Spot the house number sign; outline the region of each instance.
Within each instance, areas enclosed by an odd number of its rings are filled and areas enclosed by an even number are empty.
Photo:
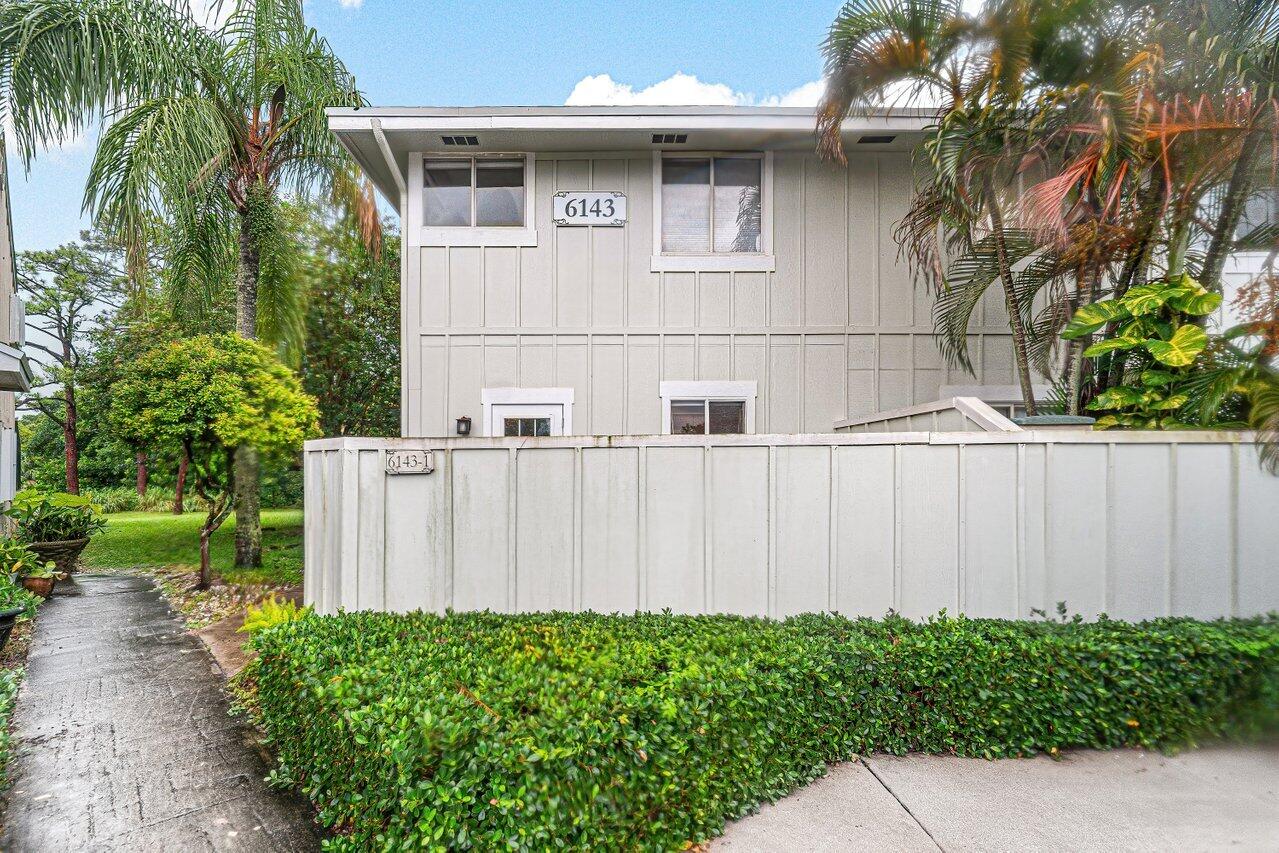
[[[433,472],[434,468],[431,451],[405,451],[388,451],[385,464],[385,469],[388,474],[429,474]]]
[[[562,191],[554,194],[553,220],[556,225],[567,226],[621,226],[627,223],[627,200],[625,194],[615,191]]]

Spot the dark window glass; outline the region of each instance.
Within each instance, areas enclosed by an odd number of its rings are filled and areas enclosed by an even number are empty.
[[[745,432],[744,401],[710,401],[708,405],[709,411],[709,434],[740,434]]]

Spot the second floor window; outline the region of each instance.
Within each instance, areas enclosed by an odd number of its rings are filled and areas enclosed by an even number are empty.
[[[423,224],[428,227],[522,227],[525,223],[525,163],[523,157],[494,157],[490,158],[465,158],[427,159],[424,164],[424,201]]]
[[[760,155],[666,157],[661,160],[661,252],[671,254],[758,253],[762,252],[762,199],[761,192],[763,160]]]

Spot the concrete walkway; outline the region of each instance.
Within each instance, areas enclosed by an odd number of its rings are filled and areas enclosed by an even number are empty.
[[[1056,762],[1047,758],[995,761],[934,756],[877,756],[836,766],[825,777],[731,826],[711,847],[727,851],[986,850],[1012,851],[1081,850],[1279,850],[1279,746],[1262,747],[1212,747],[1172,756],[1137,751],[1075,752]]]
[[[150,581],[133,577],[81,576],[79,597],[55,597],[42,606],[14,719],[18,744],[0,849],[24,852],[82,850],[172,851],[181,850],[298,851],[316,849],[319,843],[308,806],[263,785],[267,767],[242,726],[229,717],[220,677],[200,642],[184,631]]]

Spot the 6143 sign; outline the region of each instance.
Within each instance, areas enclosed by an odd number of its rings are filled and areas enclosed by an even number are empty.
[[[554,194],[553,220],[556,225],[573,226],[624,226],[627,219],[626,197],[622,192],[610,191],[562,191]]]

